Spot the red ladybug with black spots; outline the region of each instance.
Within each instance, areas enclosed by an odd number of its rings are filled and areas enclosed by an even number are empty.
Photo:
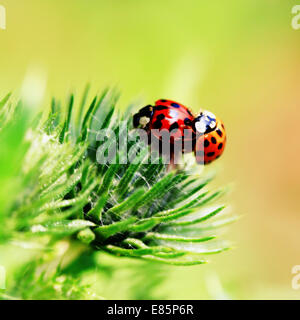
[[[222,121],[209,111],[202,111],[196,118],[186,106],[171,100],[161,99],[156,101],[155,106],[148,105],[140,110],[133,118],[133,124],[135,128],[139,127],[145,129],[150,136],[151,132],[156,138],[160,139],[159,130],[165,129],[172,133],[171,138],[171,145],[175,141],[181,139],[188,142],[192,142],[191,144],[187,143],[183,145],[183,152],[185,153],[193,151],[196,157],[197,164],[207,164],[220,157],[224,150],[226,142],[226,134],[224,125]],[[184,148],[185,145],[192,147]]]

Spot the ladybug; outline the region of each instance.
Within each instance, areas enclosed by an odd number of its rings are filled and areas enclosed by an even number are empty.
[[[209,164],[214,160],[220,157],[224,150],[226,143],[226,133],[224,123],[212,113],[208,111],[202,111],[195,119],[193,125],[193,129],[196,133],[196,138],[195,142],[194,151],[197,163],[202,164]]]
[[[142,128],[147,131],[150,144],[150,136],[162,140],[158,130],[167,129],[171,134],[170,140],[172,153],[174,149],[172,147],[175,141],[184,141],[182,151],[183,153],[194,152],[198,164],[208,164],[220,156],[224,150],[226,139],[225,127],[222,121],[209,111],[202,111],[196,118],[186,106],[172,100],[161,99],[156,101],[154,106],[148,105],[140,109],[138,113],[133,116],[133,124],[135,128]],[[190,144],[185,142],[191,142]]]

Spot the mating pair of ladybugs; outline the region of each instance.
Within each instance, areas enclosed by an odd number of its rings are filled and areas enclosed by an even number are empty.
[[[192,147],[188,150],[184,150],[184,152],[194,152],[197,163],[207,164],[220,157],[224,150],[226,142],[226,134],[223,122],[212,113],[205,110],[201,111],[199,115],[195,117],[187,107],[181,104],[171,100],[159,99],[161,100],[156,101],[155,106],[148,105],[139,110],[140,111],[133,116],[133,124],[135,128],[141,128],[147,131],[149,137],[152,129],[154,133],[154,136],[157,135],[157,131],[165,129],[172,133],[172,137],[171,144],[180,139],[191,142]]]

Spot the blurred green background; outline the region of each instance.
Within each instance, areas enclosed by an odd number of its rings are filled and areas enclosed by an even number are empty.
[[[298,124],[300,113],[300,31],[291,28],[291,8],[300,1],[276,0],[219,0],[215,1],[193,0],[63,0],[0,0],[7,10],[7,31],[0,30],[0,96],[12,90],[17,95],[25,75],[30,68],[40,69],[47,74],[46,107],[52,95],[64,98],[71,89],[81,93],[86,83],[90,82],[95,91],[109,85],[117,86],[122,92],[120,108],[137,99],[146,103],[152,103],[159,98],[171,98],[189,106],[196,112],[202,107],[210,109],[224,120],[228,133],[228,145],[224,156],[216,164],[220,173],[215,184],[234,182],[234,190],[228,198],[234,212],[243,214],[243,218],[230,228],[227,237],[236,243],[235,249],[212,258],[212,264],[196,267],[172,268],[168,270],[169,278],[161,287],[161,292],[174,299],[231,298],[245,299],[300,298],[300,291],[291,289],[292,267],[300,263],[299,217],[300,165],[300,149]],[[121,289],[114,289],[111,298],[124,298]],[[120,270],[119,283],[127,283],[118,259]]]

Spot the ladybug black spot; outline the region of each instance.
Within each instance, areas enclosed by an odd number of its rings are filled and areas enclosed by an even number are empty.
[[[193,117],[193,115],[189,109],[187,109],[188,114],[192,117]]]
[[[169,131],[171,131],[179,128],[179,126],[177,122],[175,122],[170,126]]]
[[[167,100],[165,99],[160,99],[159,101],[163,103],[167,102]]]
[[[205,147],[208,147],[210,143],[209,142],[207,139],[205,139],[204,144]]]
[[[216,131],[219,136],[222,137],[223,136],[223,132],[219,129]]]
[[[162,124],[160,120],[156,120],[153,124],[154,129],[161,129],[162,125]]]
[[[171,103],[171,107],[172,106],[176,108],[180,108],[180,105],[176,103]]]
[[[165,116],[164,114],[160,114],[157,116],[157,120],[162,120],[166,117]]]
[[[223,144],[223,143],[220,143],[218,146],[219,151],[221,148],[222,150]]]
[[[213,157],[215,154],[215,152],[210,152],[208,153],[207,154],[208,157]]]
[[[212,137],[211,140],[212,143],[215,144],[217,143],[217,141],[215,137]]]
[[[155,106],[155,110],[159,111],[168,109],[168,107],[161,105],[157,105],[159,106]]]
[[[184,124],[188,126],[192,124],[192,122],[189,118],[185,118],[184,120]]]

